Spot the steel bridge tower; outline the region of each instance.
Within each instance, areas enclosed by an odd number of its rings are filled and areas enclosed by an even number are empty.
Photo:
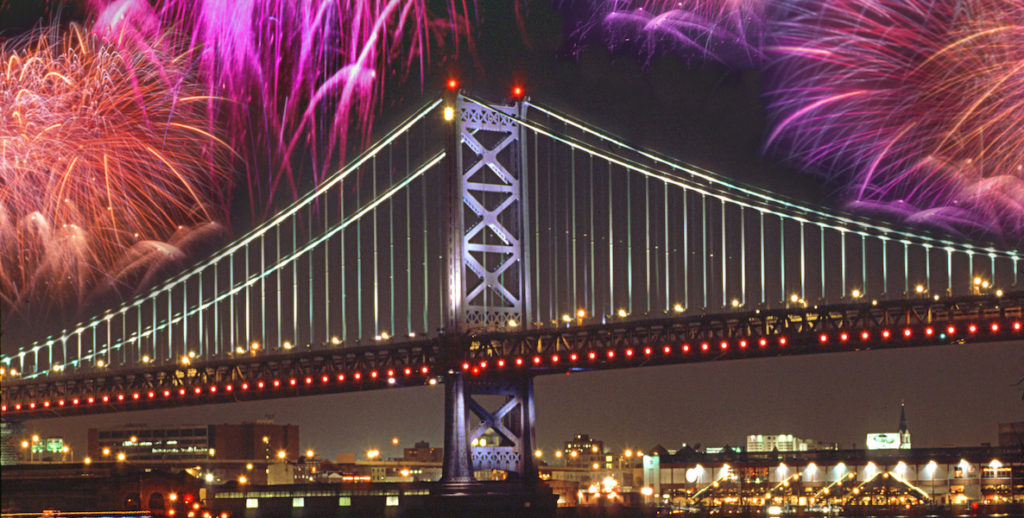
[[[446,147],[447,271],[445,325],[443,332],[446,339],[445,435],[442,483],[454,487],[474,484],[474,471],[500,469],[530,486],[536,481],[533,378],[528,375],[489,379],[485,382],[466,379],[461,362],[474,346],[473,334],[498,327],[521,325],[527,318],[529,297],[528,243],[526,237],[526,152],[524,128],[516,121],[525,117],[526,104],[519,101],[508,107],[483,106],[449,89],[445,96],[444,115],[447,124]],[[473,395],[504,395],[504,402],[493,412],[474,400]],[[471,443],[489,431],[499,438],[499,445],[470,447]],[[470,422],[472,415],[479,419],[476,425]]]

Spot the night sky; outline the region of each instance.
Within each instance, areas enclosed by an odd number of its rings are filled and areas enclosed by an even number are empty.
[[[674,450],[684,443],[715,446],[744,444],[746,434],[791,433],[799,437],[839,443],[842,448],[863,447],[866,433],[896,431],[900,400],[905,401],[909,427],[916,446],[974,445],[996,441],[996,424],[1024,419],[1024,343],[1016,342],[744,360],[542,377],[536,380],[537,442],[548,460],[553,450],[576,433],[589,433],[613,449],[628,447],[648,449],[657,444]],[[448,73],[457,73],[468,92],[501,99],[513,84],[521,84],[533,100],[576,116],[638,145],[652,148],[743,182],[764,186],[801,199],[837,203],[836,188],[800,173],[761,152],[765,126],[760,72],[682,62],[670,56],[658,56],[649,63],[593,45],[574,55],[563,44],[563,19],[544,2],[528,2],[520,29],[510,2],[485,2],[478,25],[476,54],[463,52],[456,58],[433,57],[424,81],[391,90],[376,129],[382,131],[389,127],[388,106],[399,112],[434,92]],[[268,418],[301,426],[301,443],[326,457],[378,447],[387,457],[401,455],[390,439],[397,436],[405,447],[418,440],[442,443],[443,389],[439,386],[28,422],[28,430],[67,436],[78,451],[84,451],[85,428],[131,422],[152,424],[219,423]]]

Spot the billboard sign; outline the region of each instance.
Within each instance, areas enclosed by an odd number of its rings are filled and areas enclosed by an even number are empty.
[[[866,441],[867,450],[892,449],[899,449],[901,444],[901,438],[899,433],[868,433]]]

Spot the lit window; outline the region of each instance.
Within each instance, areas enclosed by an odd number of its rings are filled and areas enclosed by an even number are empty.
[[[398,506],[399,504],[399,496],[395,495],[393,496],[386,496],[386,506]]]
[[[256,498],[247,498],[246,501],[246,508],[249,509],[257,509],[258,507],[258,499]]]
[[[347,507],[351,506],[351,497],[349,496],[340,496],[339,499],[338,503],[339,507]]]
[[[304,498],[302,497],[296,497],[292,499],[292,507],[295,508],[300,508],[304,507]]]

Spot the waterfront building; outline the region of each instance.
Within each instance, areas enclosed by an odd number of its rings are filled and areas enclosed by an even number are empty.
[[[821,449],[818,441],[796,437],[791,434],[753,434],[747,436],[746,447],[746,451],[751,452],[768,452],[775,451],[782,452],[805,451]]]
[[[565,442],[562,451],[562,458],[563,462],[566,467],[577,468],[596,469],[611,468],[610,464],[614,461],[605,452],[603,442],[595,439],[586,434],[576,434],[572,440]]]
[[[238,424],[150,426],[146,424],[130,424],[107,428],[89,428],[88,433],[88,455],[95,460],[115,459],[129,461],[254,460],[267,461],[282,458],[295,459],[299,457],[299,431],[297,425],[277,425],[269,421],[262,420]]]
[[[676,507],[729,505],[755,507],[774,505],[793,507],[871,505],[963,505],[978,503],[999,505],[1024,503],[1024,457],[1020,446],[1001,447],[980,446],[976,447],[864,450],[825,450],[794,452],[758,452],[709,454],[690,451],[660,456],[657,474],[646,474],[644,484],[657,488],[663,505]]]

